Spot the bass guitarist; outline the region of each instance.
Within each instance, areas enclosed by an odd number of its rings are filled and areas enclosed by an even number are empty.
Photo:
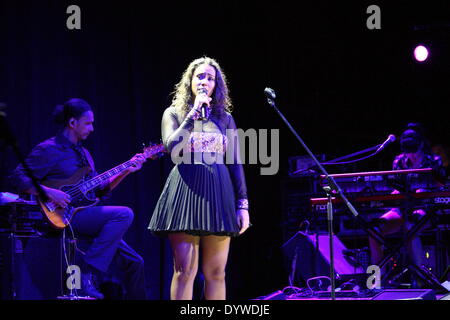
[[[126,299],[146,299],[144,272],[144,262],[141,256],[123,241],[123,237],[132,222],[134,214],[130,208],[121,206],[90,206],[77,211],[67,222],[76,234],[82,234],[93,239],[83,258],[84,265],[80,266],[81,270],[81,289],[84,294],[101,300],[105,297],[97,288],[96,278],[106,272],[113,261],[123,271],[125,295]],[[37,145],[28,156],[26,161],[36,178],[40,181],[50,200],[56,207],[67,208],[77,194],[46,186],[45,181],[55,181],[68,179],[84,168],[90,168],[85,180],[97,176],[91,155],[81,144],[93,131],[94,114],[89,104],[82,99],[74,98],[55,108],[54,119],[57,124],[61,125],[62,129],[57,135]],[[127,168],[103,181],[101,185],[91,192],[94,199],[105,197],[129,174],[140,169],[147,158],[142,154],[137,154],[127,163],[132,163]],[[13,172],[10,178],[11,183],[17,188],[17,192],[37,195],[37,192],[21,164]]]

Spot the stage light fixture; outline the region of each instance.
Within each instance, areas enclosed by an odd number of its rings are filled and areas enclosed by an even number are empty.
[[[421,62],[425,61],[428,57],[429,53],[428,49],[424,46],[422,45],[418,45],[414,50],[414,56],[417,61]]]

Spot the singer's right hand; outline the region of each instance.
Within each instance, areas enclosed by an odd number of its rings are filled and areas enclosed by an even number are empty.
[[[197,94],[195,98],[194,104],[187,116],[188,117],[193,120],[198,120],[201,116],[201,108],[203,104],[206,104],[209,109],[212,98],[210,97],[206,94]]]
[[[203,92],[199,90],[199,93],[196,95],[193,108],[199,108],[205,103],[209,108],[212,98],[206,94],[206,88],[205,91],[203,91]]]

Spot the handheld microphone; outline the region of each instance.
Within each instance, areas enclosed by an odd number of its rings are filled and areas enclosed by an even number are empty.
[[[205,103],[203,103],[201,107],[201,119],[206,120],[207,118],[206,114],[206,110],[207,104]],[[207,94],[207,89],[203,87],[201,88],[200,88],[196,91],[200,94]]]
[[[376,151],[377,152],[381,151],[383,149],[388,145],[396,140],[396,139],[395,135],[391,134],[390,134],[387,139],[388,140],[384,141]]]

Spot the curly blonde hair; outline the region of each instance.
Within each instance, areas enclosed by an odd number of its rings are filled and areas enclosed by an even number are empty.
[[[199,58],[192,61],[183,73],[180,81],[175,85],[175,89],[172,93],[173,97],[171,106],[174,106],[179,113],[184,116],[187,114],[192,107],[194,98],[191,88],[192,77],[195,71],[199,66],[204,64],[212,66],[216,70],[215,85],[214,91],[211,96],[212,98],[211,104],[213,114],[220,117],[226,112],[232,112],[232,103],[230,97],[226,77],[221,67],[215,59],[204,56],[204,57]]]

